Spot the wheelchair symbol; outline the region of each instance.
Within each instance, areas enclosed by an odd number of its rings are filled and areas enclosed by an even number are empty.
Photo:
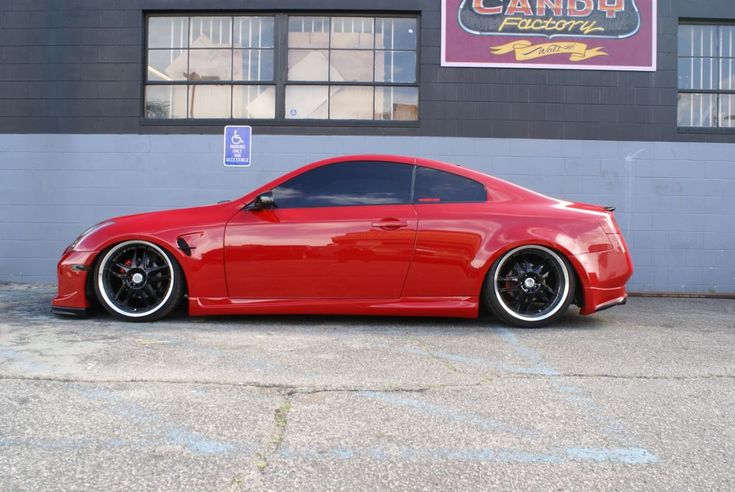
[[[243,143],[244,141],[239,135],[237,130],[234,130],[234,134],[231,138],[231,143],[234,145],[239,145]]]

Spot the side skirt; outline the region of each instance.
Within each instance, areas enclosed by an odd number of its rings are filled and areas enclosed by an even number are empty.
[[[189,298],[189,315],[195,315],[274,315],[304,314],[317,315],[365,315],[388,316],[412,316],[477,318],[479,313],[479,300],[477,296],[463,296],[459,297],[418,297],[394,299],[241,299],[219,298]]]

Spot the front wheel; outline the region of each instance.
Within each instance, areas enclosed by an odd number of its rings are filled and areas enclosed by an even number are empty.
[[[553,322],[563,315],[574,297],[575,279],[569,262],[560,254],[546,247],[537,245],[526,245],[511,250],[498,259],[489,272],[484,288],[484,299],[487,307],[498,319],[515,326],[533,328],[544,326]]]
[[[155,244],[145,241],[127,241],[116,245],[106,252],[97,263],[94,273],[94,284],[95,292],[102,306],[114,317],[128,321],[152,321],[165,317],[175,309],[183,297],[183,275],[177,262],[165,251]]]

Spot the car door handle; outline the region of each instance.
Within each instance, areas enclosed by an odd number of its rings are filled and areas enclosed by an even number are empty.
[[[408,227],[407,221],[396,219],[388,218],[390,219],[382,219],[377,221],[373,221],[370,225],[374,228],[379,228],[385,230],[393,230],[401,228]]]

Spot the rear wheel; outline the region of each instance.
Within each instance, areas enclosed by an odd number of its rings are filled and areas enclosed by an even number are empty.
[[[114,246],[104,254],[96,266],[94,274],[94,286],[96,295],[103,307],[114,317],[128,321],[152,321],[165,317],[175,309],[183,297],[183,277],[180,267],[174,258],[160,247],[147,241],[127,241]]]
[[[571,265],[562,255],[548,248],[537,245],[529,245],[516,248],[504,254],[492,267],[485,282],[484,297],[486,305],[497,318],[511,325],[533,328],[547,325],[555,321],[564,314],[574,297],[575,281]]]

